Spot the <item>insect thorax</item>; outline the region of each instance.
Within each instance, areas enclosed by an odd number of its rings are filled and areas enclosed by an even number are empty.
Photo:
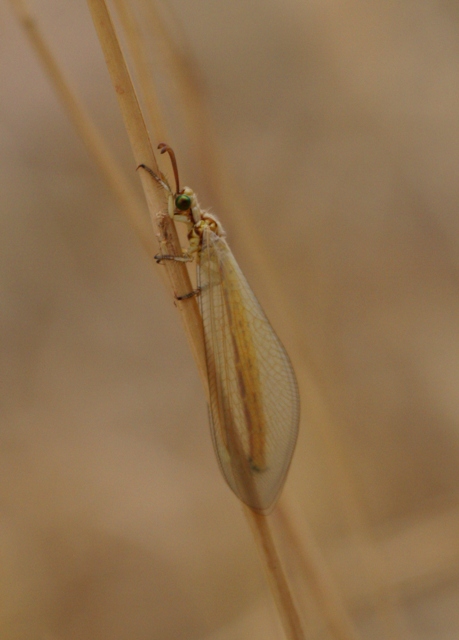
[[[172,218],[187,225],[187,235],[189,242],[189,247],[186,253],[190,254],[198,251],[201,244],[204,231],[207,229],[219,236],[224,236],[225,234],[223,227],[215,215],[202,210],[197,199],[195,192],[190,187],[186,187],[181,190],[180,194],[170,195],[169,202],[169,211]],[[178,209],[175,205],[178,195],[188,197],[190,201],[190,208],[184,211]]]

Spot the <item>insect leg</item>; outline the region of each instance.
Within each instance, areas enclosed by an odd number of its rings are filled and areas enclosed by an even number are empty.
[[[159,264],[164,260],[170,260],[178,262],[188,262],[193,260],[193,258],[189,256],[185,255],[179,256],[163,254],[156,254],[154,257],[157,263]]]
[[[180,300],[178,301],[189,299],[200,294],[201,293],[201,289],[199,288],[197,288],[186,294],[179,296],[175,296],[176,300]]]

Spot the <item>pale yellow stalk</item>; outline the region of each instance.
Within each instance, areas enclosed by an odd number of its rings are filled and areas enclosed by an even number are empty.
[[[25,31],[29,40],[52,83],[69,117],[87,148],[113,192],[117,200],[126,213],[131,223],[137,232],[144,247],[152,259],[156,251],[156,244],[153,228],[147,214],[145,205],[131,184],[97,128],[94,124],[85,107],[79,99],[52,52],[37,23],[24,0],[10,0],[11,7]]]
[[[278,504],[273,514],[277,526],[285,540],[288,548],[292,550],[298,572],[307,577],[312,593],[325,622],[333,638],[337,640],[358,640],[360,636],[352,619],[347,611],[340,593],[311,531],[305,518],[301,516],[298,509],[291,503],[281,499]]]
[[[117,13],[126,38],[126,44],[133,62],[133,67],[137,80],[137,84],[141,91],[145,102],[146,112],[152,131],[159,143],[168,140],[166,127],[163,116],[160,102],[155,88],[154,79],[148,59],[141,31],[133,13],[130,3],[125,0],[112,0]]]
[[[128,69],[106,4],[103,0],[87,0],[101,45],[123,117],[137,165],[144,164],[157,173],[159,171],[145,123]],[[201,318],[195,297],[177,302],[187,337],[205,387],[207,381]],[[146,171],[139,171],[151,217],[155,224],[158,209],[166,210],[165,194]],[[181,295],[193,290],[186,265],[168,260],[165,265],[174,295]],[[167,241],[175,246],[171,253],[181,255],[181,248],[173,225],[164,215],[162,229],[167,235]]]

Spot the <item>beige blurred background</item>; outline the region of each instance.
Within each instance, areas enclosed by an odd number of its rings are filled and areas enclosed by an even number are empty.
[[[228,200],[220,214],[235,254],[292,357],[300,381],[302,400],[301,434],[284,494],[295,501],[317,540],[349,610],[365,639],[456,639],[459,622],[459,216],[459,12],[455,2],[341,2],[176,0],[170,3],[183,28],[202,75],[220,154],[257,233],[244,234]],[[0,10],[1,261],[0,608],[1,639],[137,640],[283,638],[253,543],[238,502],[220,476],[210,440],[204,396],[171,298],[75,132],[5,1]],[[139,179],[85,2],[34,1],[32,5],[52,46],[134,185]],[[177,149],[183,181],[195,187],[204,206],[214,206],[191,144],[178,126],[168,141]],[[309,638],[332,638],[306,586],[300,601]]]

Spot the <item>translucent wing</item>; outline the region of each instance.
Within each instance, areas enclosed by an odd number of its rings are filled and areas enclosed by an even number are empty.
[[[203,234],[198,271],[198,283],[201,290],[200,301],[204,327],[210,396],[211,427],[214,445],[223,474],[230,487],[241,500],[252,508],[263,511],[273,505],[281,489],[290,463],[297,437],[299,418],[299,397],[296,379],[288,356],[249,286],[225,240],[206,227]]]

